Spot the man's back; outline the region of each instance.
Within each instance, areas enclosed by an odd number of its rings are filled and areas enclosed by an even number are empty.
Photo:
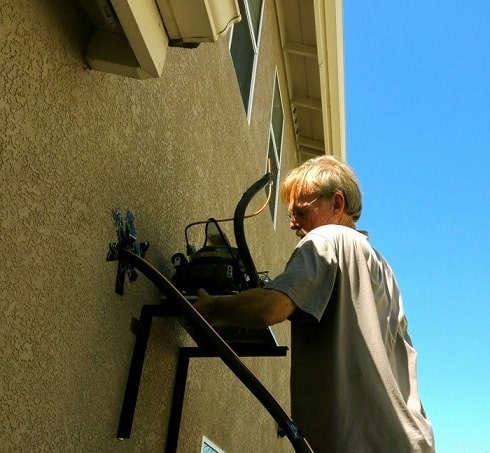
[[[300,309],[292,319],[292,358],[291,381],[292,415],[317,453],[336,451],[375,452],[433,451],[432,429],[425,417],[418,393],[415,367],[416,355],[407,332],[407,325],[398,286],[390,268],[362,234],[350,228],[336,225],[325,225],[312,230],[300,243],[293,254],[285,271],[267,287],[285,292]]]

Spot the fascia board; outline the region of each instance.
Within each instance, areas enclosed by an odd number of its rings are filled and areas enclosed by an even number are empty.
[[[314,0],[315,25],[317,41],[318,63],[320,74],[324,132],[326,144],[332,154],[344,161],[346,160],[345,112],[344,54],[343,49],[343,19],[342,0]]]

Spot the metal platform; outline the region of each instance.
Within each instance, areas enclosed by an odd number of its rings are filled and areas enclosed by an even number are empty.
[[[117,438],[122,440],[130,438],[145,356],[152,323],[154,317],[178,317],[182,315],[163,299],[162,304],[148,305],[143,305],[139,320],[133,319],[131,330],[136,337],[123,403],[120,415]],[[176,452],[178,440],[186,386],[189,362],[191,358],[200,358],[219,357],[214,349],[201,346],[183,347],[180,350],[177,365],[171,411],[168,426],[166,446],[164,452],[169,453]],[[270,328],[257,330],[251,329],[221,329],[220,334],[237,355],[243,357],[270,357],[287,356],[288,347],[284,346],[279,346]]]

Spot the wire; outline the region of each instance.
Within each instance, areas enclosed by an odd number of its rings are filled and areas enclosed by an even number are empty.
[[[258,215],[266,208],[270,201],[272,190],[273,181],[271,180],[268,185],[268,191],[267,198],[264,204],[258,210],[251,214],[246,215],[245,214],[244,219],[251,218]],[[208,223],[209,219],[208,220],[202,221],[197,221],[190,224],[186,226],[186,230],[191,227],[194,226]],[[217,219],[213,220],[217,223],[220,223],[232,221],[235,219],[232,216],[231,218]]]

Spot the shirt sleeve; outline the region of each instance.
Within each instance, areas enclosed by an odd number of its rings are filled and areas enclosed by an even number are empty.
[[[319,322],[324,312],[332,294],[338,269],[338,262],[335,251],[335,247],[324,237],[309,234],[297,246],[287,264],[284,272],[267,284],[265,288],[281,291],[289,297],[299,309],[312,316]]]

